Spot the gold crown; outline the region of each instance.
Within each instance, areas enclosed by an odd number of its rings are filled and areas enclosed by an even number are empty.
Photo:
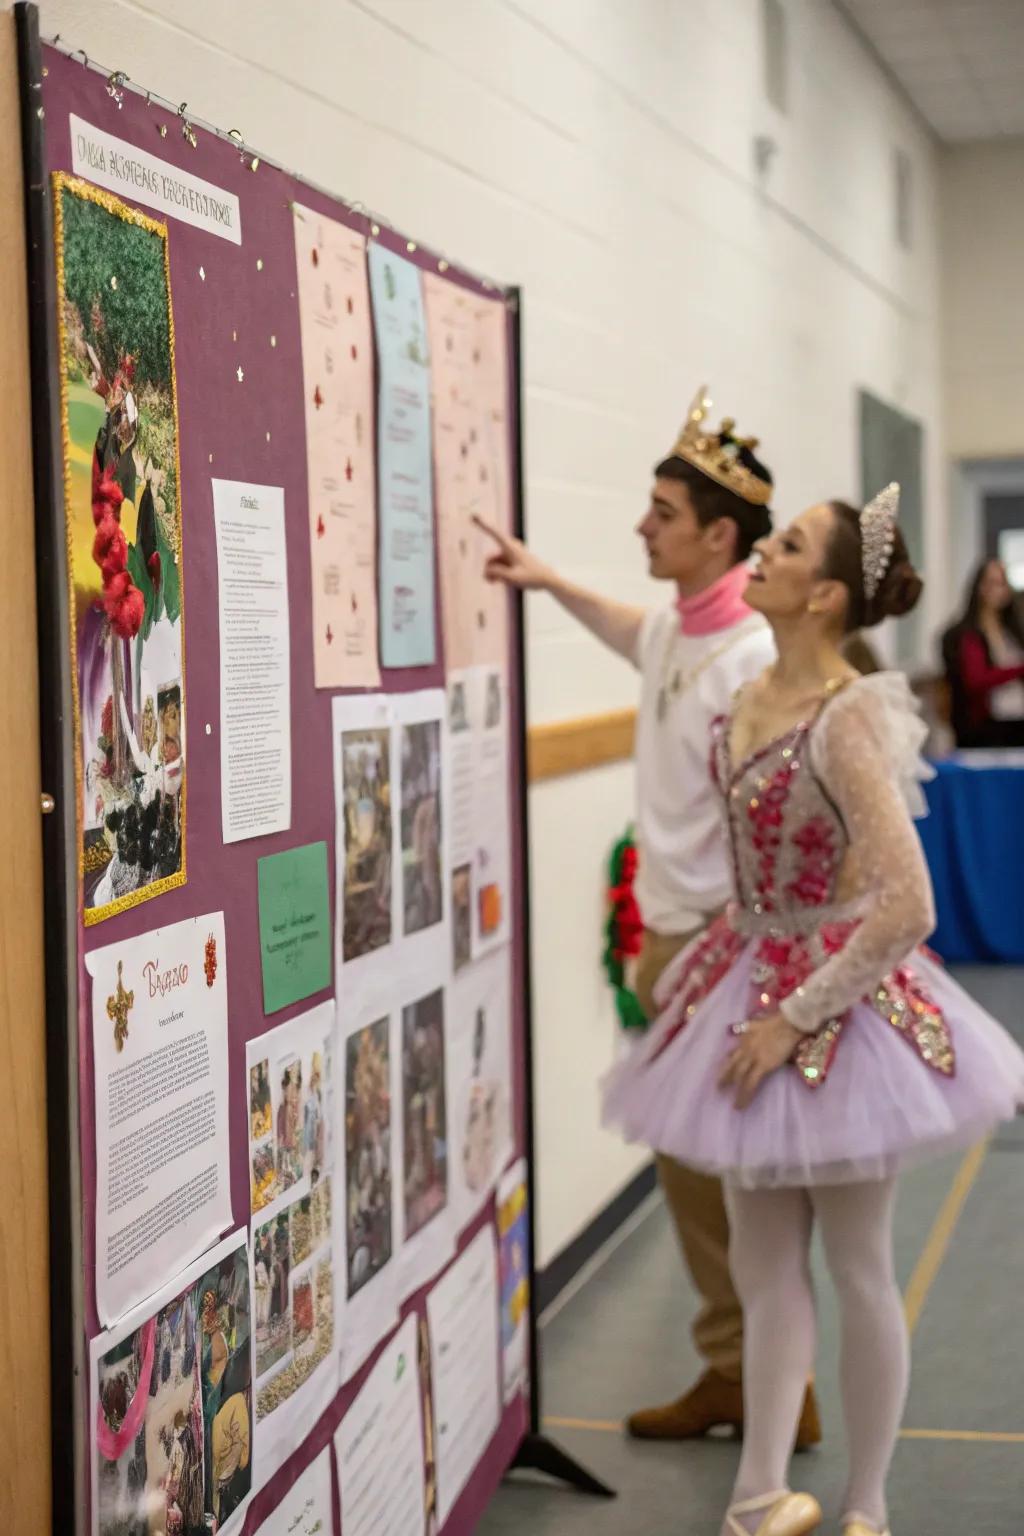
[[[671,455],[681,458],[749,503],[756,505],[768,505],[772,494],[772,484],[755,474],[743,464],[739,456],[744,447],[752,452],[758,445],[757,437],[739,438],[734,435],[735,421],[731,418],[724,418],[717,433],[709,431],[705,423],[712,404],[704,385],[696,394]]]

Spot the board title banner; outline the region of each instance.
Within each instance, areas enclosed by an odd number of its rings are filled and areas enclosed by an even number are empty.
[[[188,223],[235,244],[241,244],[240,202],[236,196],[70,114],[73,172],[100,186]]]

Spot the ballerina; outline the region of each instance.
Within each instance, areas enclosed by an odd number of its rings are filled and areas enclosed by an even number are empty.
[[[891,1256],[895,1179],[907,1162],[979,1140],[1024,1102],[1024,1053],[920,946],[935,925],[930,881],[911,815],[924,813],[922,747],[925,731],[905,678],[891,671],[860,678],[840,655],[844,635],[910,611],[922,591],[896,522],[899,489],[892,485],[860,513],[839,501],[815,506],[761,544],[745,600],[772,623],[779,661],[737,695],[730,715],[712,728],[712,761],[732,851],[734,898],[722,917],[678,957],[659,983],[657,1021],[604,1082],[605,1119],[664,1154],[726,1180],[732,1233],[730,1260],[746,1319],[744,1355],[745,1434],[741,1465],[722,1536],[807,1536],[823,1518],[815,1498],[787,1490],[786,1474],[805,1385],[814,1363],[815,1325],[809,1266],[812,1225],[818,1222],[841,1309],[841,1384],[850,1462],[842,1525],[847,1536],[888,1536],[885,1484],[905,1401],[909,1370],[907,1331]]]

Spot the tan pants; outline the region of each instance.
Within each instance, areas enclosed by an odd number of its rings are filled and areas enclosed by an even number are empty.
[[[687,1268],[703,1303],[692,1330],[697,1349],[713,1369],[732,1382],[741,1380],[743,1325],[742,1310],[729,1270],[729,1228],[721,1181],[687,1168],[665,1155],[657,1154],[656,1161],[659,1179],[673,1219]],[[654,1015],[653,987],[659,976],[695,934],[661,935],[649,930],[645,934],[634,987],[643,1011],[650,1017]]]

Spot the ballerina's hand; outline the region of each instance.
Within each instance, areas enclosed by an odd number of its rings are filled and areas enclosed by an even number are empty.
[[[735,1106],[744,1110],[751,1102],[765,1078],[787,1062],[802,1037],[801,1032],[789,1023],[780,1012],[753,1019],[733,1028],[739,1041],[726,1060],[718,1081],[719,1088],[736,1087]]]

